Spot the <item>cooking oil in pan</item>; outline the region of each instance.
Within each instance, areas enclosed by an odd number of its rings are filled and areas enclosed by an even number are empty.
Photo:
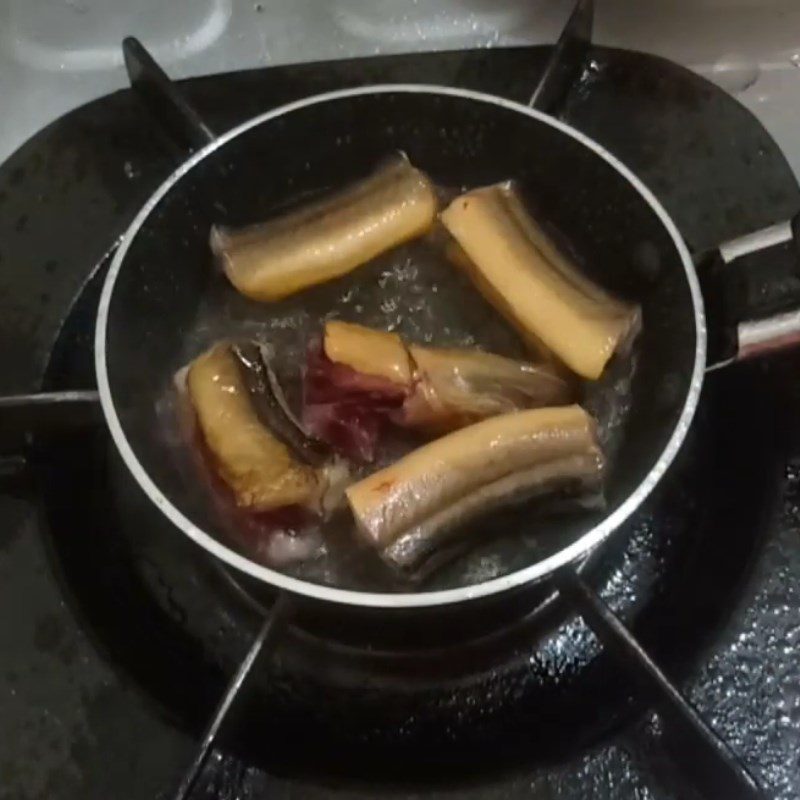
[[[434,236],[400,246],[345,276],[272,304],[258,304],[238,294],[220,273],[198,305],[196,319],[179,359],[164,376],[164,395],[157,404],[165,436],[185,481],[203,490],[196,468],[187,456],[185,439],[176,426],[177,412],[173,374],[216,341],[223,339],[252,339],[269,346],[275,358],[273,363],[290,403],[299,403],[301,372],[309,340],[320,334],[325,320],[339,319],[401,334],[407,342],[453,346],[476,347],[515,358],[529,358],[517,334],[480,295],[465,275],[448,262]],[[543,516],[532,525],[528,509],[512,508],[483,520],[469,542],[474,546],[424,582],[426,590],[474,584],[525,567],[562,546],[593,523],[587,512]],[[316,548],[313,557],[282,566],[282,570],[310,581],[363,590],[410,590],[408,582],[400,582],[358,544],[349,515],[343,514],[326,524],[324,536],[311,535]],[[635,355],[613,362],[603,379],[586,392],[585,405],[598,418],[600,439],[606,452],[613,457],[623,433]],[[418,443],[396,437],[385,445],[371,471],[395,459]],[[590,505],[597,506],[597,497],[588,499]]]

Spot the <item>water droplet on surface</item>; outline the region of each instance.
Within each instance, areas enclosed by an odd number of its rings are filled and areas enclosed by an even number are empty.
[[[741,60],[728,59],[717,62],[711,69],[709,77],[722,88],[733,94],[744,92],[757,83],[761,73],[759,65],[753,62]]]
[[[140,170],[130,161],[125,161],[123,165],[123,170],[125,175],[128,179],[132,179],[137,178],[140,174]]]

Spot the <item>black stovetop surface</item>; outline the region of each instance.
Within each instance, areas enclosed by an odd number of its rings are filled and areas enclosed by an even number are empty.
[[[785,358],[712,379],[681,472],[598,567],[596,581],[709,720],[760,777],[771,798],[794,798],[800,793],[800,673],[794,652],[800,638],[800,436],[780,415],[800,400],[800,383],[792,378],[796,360]],[[113,585],[118,520],[77,513],[104,503],[122,469],[100,431],[53,452],[84,463],[59,482],[59,463],[46,470],[43,492],[18,484],[0,500],[0,798],[167,798],[196,747],[192,730],[210,712],[219,685],[180,691],[176,680],[186,666],[141,619],[128,618],[123,584]],[[406,781],[321,772],[310,767],[324,741],[289,739],[297,758],[279,757],[266,770],[215,752],[196,797],[470,797],[480,798],[553,797],[671,798],[691,796],[660,747],[658,725],[627,697],[583,625],[569,623],[531,658],[525,682],[475,682],[474,710],[460,719],[474,735],[463,757],[473,768],[419,776],[409,762]],[[91,386],[91,311],[96,283],[84,284],[137,209],[181,158],[126,89],[80,108],[41,131],[0,169],[0,392],[37,390],[61,326],[70,317],[48,376],[53,386]],[[800,198],[795,180],[768,134],[741,106],[714,87],[660,59],[599,49],[561,116],[605,144],[646,181],[673,215],[690,246],[698,251],[790,215]],[[541,69],[547,51],[534,49],[391,57],[281,68],[199,79],[183,83],[186,94],[217,131],[290,99],[346,85],[394,81],[461,85],[525,100]],[[530,675],[568,675],[577,646],[564,648],[565,638],[589,651],[594,665],[581,690],[590,726],[555,718],[560,706],[539,706],[558,746],[507,763],[490,749],[510,733],[485,709],[503,706],[485,693],[502,692],[506,706],[525,706]],[[718,470],[720,491],[699,498],[691,492],[701,470]],[[128,532],[151,521],[135,495],[124,507]],[[247,624],[228,663],[215,664],[221,681],[247,647]],[[161,593],[181,617],[179,590],[167,585]],[[193,558],[190,545],[175,535],[175,558]],[[307,693],[308,710],[325,701],[324,688]],[[537,715],[535,706],[516,720],[512,736]],[[96,571],[108,569],[103,595],[94,591]],[[658,512],[677,502],[685,512],[669,517]],[[158,665],[171,662],[172,688]],[[516,650],[515,676],[526,653]],[[77,556],[95,549],[97,562]],[[163,564],[149,573],[157,584]],[[143,536],[158,539],[161,527]]]

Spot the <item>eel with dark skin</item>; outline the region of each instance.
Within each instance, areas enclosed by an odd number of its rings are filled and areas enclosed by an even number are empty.
[[[399,335],[340,321],[330,321],[325,325],[323,339],[310,349],[305,378],[304,421],[306,428],[350,457],[365,461],[373,460],[376,441],[386,423],[430,435],[440,435],[488,417],[520,409],[568,403],[574,390],[551,365],[519,361],[471,348],[437,348],[405,343]]]
[[[435,222],[438,205],[436,190],[429,178],[411,164],[405,154],[400,153],[385,162],[369,176],[339,191],[272,220],[235,230],[216,225],[211,229],[210,243],[228,278],[238,291],[254,300],[266,302],[277,301],[303,289],[341,276],[364,264],[381,253],[427,232]]]
[[[223,342],[215,345],[195,359],[186,369],[183,390],[190,409],[200,454],[215,494],[215,502],[235,528],[236,539],[245,541],[251,555],[276,554],[279,550],[287,559],[309,550],[301,544],[303,531],[312,521],[328,517],[343,501],[343,488],[350,474],[341,461],[330,457],[328,448],[305,434],[283,409],[285,401],[276,395],[269,365],[256,344]],[[286,540],[280,548],[269,545],[281,537]]]
[[[515,412],[487,419],[434,440],[387,467],[347,487],[345,494],[360,534],[392,568],[406,575],[417,575],[458,540],[465,524],[499,507],[556,491],[588,492],[600,490],[605,464],[597,439],[594,420],[578,405],[554,408],[544,408]]]

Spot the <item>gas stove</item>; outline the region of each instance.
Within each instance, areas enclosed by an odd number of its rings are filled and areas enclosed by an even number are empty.
[[[93,318],[110,251],[137,210],[184,155],[173,141],[194,129],[180,111],[157,119],[159,93],[124,90],[80,107],[30,139],[0,167],[0,390],[7,393],[78,390],[87,402],[72,404],[70,418],[37,419],[39,437],[27,447],[25,417],[4,411],[0,508],[0,607],[8,610],[0,627],[0,798],[175,797],[183,770],[196,757],[198,740],[258,633],[264,611],[259,598],[169,527],[137,488],[112,447],[93,402]],[[607,651],[568,602],[522,597],[517,612],[490,631],[477,624],[460,642],[427,642],[411,648],[367,636],[353,638],[326,620],[293,619],[258,658],[225,715],[190,797],[490,798],[535,797],[685,798],[698,795],[686,748],[650,708],[652,696],[632,683],[617,654]],[[796,356],[783,356],[721,372],[709,379],[692,436],[664,487],[583,573],[772,798],[793,798],[799,793],[800,674],[794,656],[800,625],[796,580],[800,570],[800,430],[791,414],[800,396]],[[593,46],[558,104],[560,117],[599,141],[642,177],[672,214],[691,248],[698,252],[795,212],[800,192],[784,156],[757,120],[719,88],[662,58]],[[185,105],[214,132],[301,96],[352,85],[387,82],[422,82],[464,86],[526,102],[552,57],[551,47],[377,57],[221,74],[178,83]]]

